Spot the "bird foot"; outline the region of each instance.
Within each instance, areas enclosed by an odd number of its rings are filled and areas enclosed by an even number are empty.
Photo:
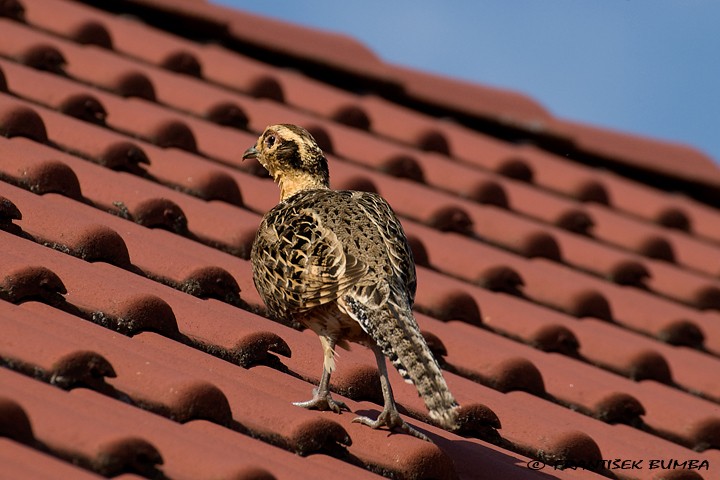
[[[343,410],[351,411],[344,402],[332,398],[329,392],[322,394],[316,392],[311,400],[300,402],[293,402],[293,405],[309,409],[313,409],[323,411],[331,410],[332,411],[339,414]]]
[[[368,417],[362,416],[357,417],[352,420],[353,423],[360,423],[375,429],[385,426],[391,430],[397,430],[423,440],[433,443],[431,439],[424,434],[412,427],[401,418],[397,410],[383,410],[376,420],[373,420]]]

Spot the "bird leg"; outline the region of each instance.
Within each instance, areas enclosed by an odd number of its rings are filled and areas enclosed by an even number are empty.
[[[352,420],[353,423],[359,423],[369,426],[374,429],[384,426],[391,430],[396,429],[413,436],[432,443],[431,439],[412,427],[401,418],[396,406],[388,376],[385,358],[378,347],[373,349],[379,369],[381,386],[384,400],[384,408],[376,420],[363,416],[357,417]]]
[[[309,409],[314,409],[324,411],[331,410],[338,414],[343,410],[351,411],[344,402],[332,399],[329,389],[331,370],[334,366],[334,362],[330,362],[327,358],[334,356],[334,351],[335,341],[326,337],[322,336],[320,337],[324,352],[325,360],[323,366],[323,372],[318,386],[313,392],[314,394],[312,399],[304,402],[293,402],[294,405]]]

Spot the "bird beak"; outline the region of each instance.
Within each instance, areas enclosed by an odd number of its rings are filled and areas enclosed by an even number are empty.
[[[243,160],[249,159],[253,159],[258,157],[259,153],[255,146],[252,146],[245,151],[242,157]]]

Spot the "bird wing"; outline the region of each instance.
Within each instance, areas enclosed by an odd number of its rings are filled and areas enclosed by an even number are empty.
[[[380,196],[369,193],[360,193],[359,204],[369,219],[373,222],[381,238],[389,259],[393,277],[399,280],[402,292],[409,306],[413,306],[416,290],[416,273],[413,255],[402,226],[389,204]]]
[[[270,310],[280,314],[282,310],[300,312],[334,301],[350,286],[358,281],[367,272],[367,266],[355,257],[346,253],[341,242],[333,231],[324,225],[319,215],[310,208],[285,210],[278,218],[269,218],[262,224],[253,249],[253,263],[255,283]]]

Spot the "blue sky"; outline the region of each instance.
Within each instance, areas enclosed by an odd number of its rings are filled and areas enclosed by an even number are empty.
[[[294,2],[280,0],[272,1],[211,0],[217,3],[299,24],[347,34],[364,43],[385,61],[488,85],[511,89],[529,95],[558,117],[691,145],[699,149],[720,164],[720,0],[506,0],[442,1],[368,0],[361,2],[314,0]]]

